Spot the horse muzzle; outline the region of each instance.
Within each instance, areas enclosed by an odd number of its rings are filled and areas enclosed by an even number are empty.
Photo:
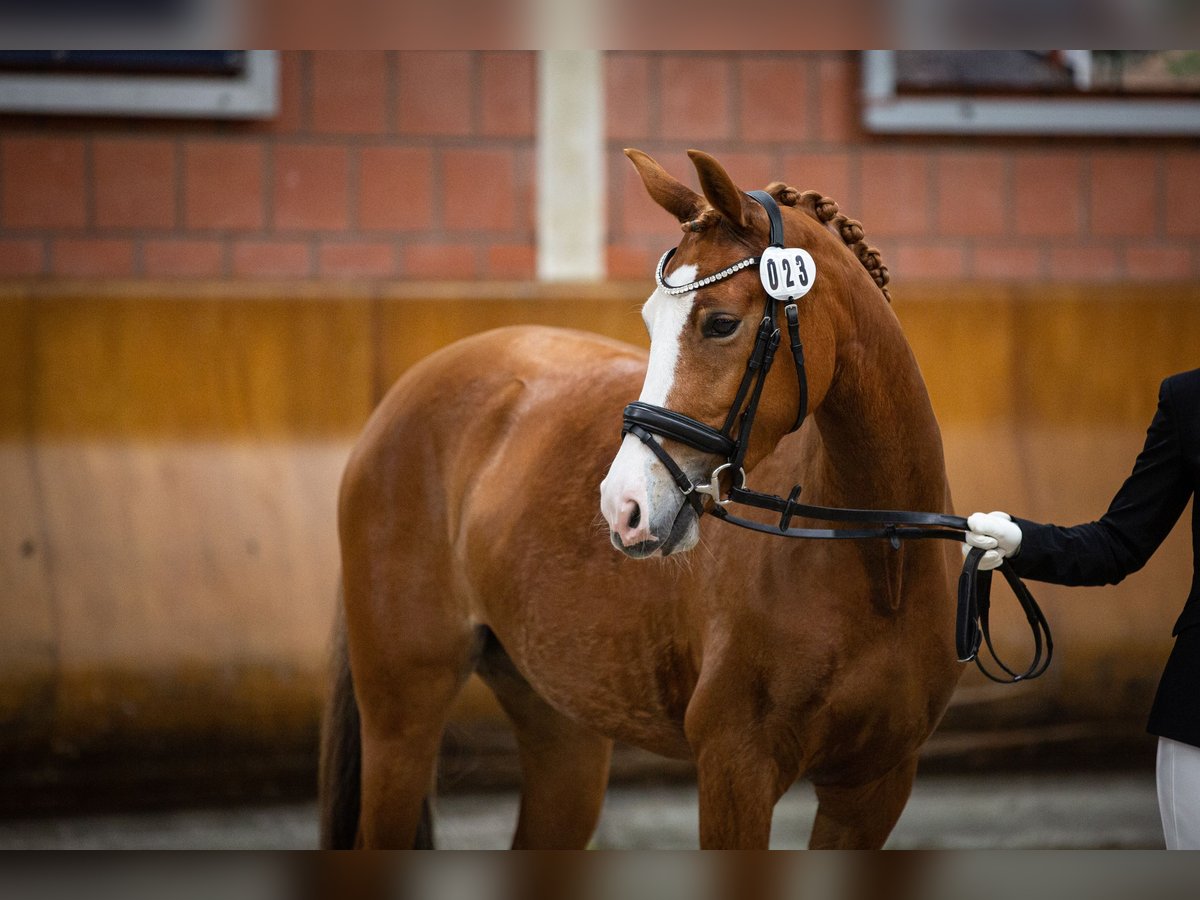
[[[653,454],[632,435],[621,447],[600,489],[601,511],[609,527],[611,541],[614,547],[632,558],[643,558],[658,553],[665,555],[690,549],[697,542],[699,535],[699,515]]]

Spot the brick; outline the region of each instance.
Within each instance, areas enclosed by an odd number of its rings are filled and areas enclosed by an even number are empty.
[[[1166,199],[1165,218],[1166,231],[1169,235],[1191,237],[1200,235],[1200,155],[1194,153],[1168,155],[1165,169],[1165,195]]]
[[[973,275],[982,278],[1023,281],[1043,278],[1045,269],[1044,260],[1045,252],[1038,242],[1027,244],[997,244],[993,242],[983,242],[976,245],[973,256]]]
[[[97,226],[108,228],[171,228],[176,221],[175,143],[168,140],[96,139],[93,149],[95,212]]]
[[[781,58],[741,58],[740,63],[740,94],[739,137],[745,141],[800,141],[809,138],[807,90],[807,61],[799,54]]]
[[[279,108],[275,117],[270,121],[258,124],[262,130],[282,134],[294,134],[305,130],[311,98],[307,96],[305,85],[306,71],[310,64],[311,51],[289,50],[280,50],[279,55]]]
[[[187,143],[184,154],[185,176],[185,224],[192,229],[259,229],[264,224],[263,205],[263,148],[258,144],[200,140]]]
[[[29,138],[6,138],[0,141],[0,222],[6,227],[81,227],[86,224],[87,216],[85,177],[85,146],[83,140],[69,137],[33,137]]]
[[[142,269],[144,275],[159,277],[218,277],[224,274],[224,244],[216,240],[169,239],[145,240],[142,250]]]
[[[52,248],[52,271],[57,275],[73,277],[117,277],[133,275],[133,241],[121,239],[62,238],[54,241]]]
[[[274,225],[279,230],[301,229],[337,230],[346,228],[349,222],[348,203],[348,161],[346,148],[339,146],[283,146],[275,146],[273,153],[273,193]]]
[[[421,135],[466,135],[472,132],[473,114],[472,54],[464,51],[404,51],[399,54],[397,99],[398,105],[398,126],[401,133]]]
[[[360,153],[357,189],[359,227],[369,230],[424,230],[432,226],[433,218],[433,154],[427,149],[377,147],[362,149]]]
[[[1014,162],[1014,197],[1015,231],[1019,235],[1055,237],[1078,235],[1081,225],[1081,184],[1082,162],[1077,154],[1059,153],[1047,153],[1017,156]]]
[[[397,255],[395,246],[389,242],[323,242],[319,249],[318,265],[320,274],[339,277],[383,277],[395,274],[397,267]]]
[[[773,155],[766,152],[723,152],[715,156],[737,185],[746,191],[764,188],[769,182],[781,180],[781,173]]]
[[[514,152],[515,173],[514,178],[516,227],[532,242],[534,238],[534,229],[536,220],[537,184],[536,186],[537,152],[533,145],[517,147]]]
[[[315,132],[334,134],[381,134],[387,130],[387,57],[383,50],[316,50],[312,56],[312,127]]]
[[[535,276],[536,262],[536,250],[532,244],[494,244],[487,247],[485,273],[487,277],[506,279],[531,279]]]
[[[403,249],[403,274],[409,278],[454,279],[468,280],[479,277],[480,273],[478,248],[472,244],[429,242],[418,242],[405,245]]]
[[[857,90],[858,79],[855,65],[849,52],[839,57],[820,59],[817,64],[817,111],[818,132],[815,138],[826,143],[859,142],[863,137],[860,106]]]
[[[928,155],[916,152],[872,151],[861,154],[861,217],[868,234],[885,235],[925,235],[931,230],[929,194]]]
[[[884,262],[888,267],[893,278],[908,279],[952,279],[964,277],[966,270],[966,259],[963,245],[955,243],[901,242],[884,256]]]
[[[665,248],[656,250],[646,246],[628,243],[610,244],[607,249],[607,261],[608,277],[616,279],[639,279],[651,281],[656,266]]]
[[[444,227],[453,230],[510,230],[517,226],[517,191],[513,153],[509,150],[446,149],[442,153]]]
[[[31,238],[27,239],[14,239],[0,238],[0,276],[7,277],[30,276],[43,274],[45,270],[45,245],[43,240]]]
[[[651,127],[650,61],[646,55],[609,51],[604,61],[606,116],[606,131],[609,139],[624,140],[644,140],[655,135]]]
[[[1135,246],[1126,248],[1125,259],[1125,273],[1132,278],[1151,280],[1166,280],[1189,279],[1193,276],[1193,251],[1187,246]]]
[[[1159,198],[1159,154],[1148,152],[1125,152],[1094,156],[1090,163],[1088,178],[1090,193],[1090,232],[1098,236],[1146,236],[1159,233],[1160,223]]]
[[[311,275],[312,262],[309,244],[303,241],[278,241],[255,239],[244,239],[234,242],[232,256],[232,274],[236,276],[265,277],[299,277]]]
[[[1049,274],[1052,279],[1066,279],[1088,281],[1113,279],[1118,273],[1118,258],[1115,248],[1110,245],[1095,245],[1072,247],[1050,246]]]
[[[847,215],[853,215],[859,204],[853,186],[850,155],[840,152],[796,153],[784,155],[783,163],[784,181],[801,191],[816,190],[835,200]]]
[[[939,233],[949,236],[996,236],[1004,234],[1009,230],[1008,200],[1010,195],[1005,158],[997,154],[956,153],[938,156],[936,163],[936,226]]]
[[[531,52],[484,53],[481,64],[481,128],[484,135],[533,138],[536,102],[535,93],[535,55]]]
[[[733,137],[730,109],[731,102],[730,89],[732,66],[728,59],[718,56],[693,56],[665,55],[661,62],[661,85],[660,89],[661,115],[660,128],[663,135],[671,138],[710,141]]]

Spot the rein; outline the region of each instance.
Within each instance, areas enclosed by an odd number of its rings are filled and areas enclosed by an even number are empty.
[[[785,299],[784,316],[799,387],[799,410],[790,432],[797,430],[807,416],[808,390],[795,298],[805,294],[815,273],[805,273],[804,289],[782,297],[768,289],[766,275],[762,275],[767,301],[747,366],[723,427],[719,430],[672,410],[637,400],[624,409],[622,434],[633,434],[656,456],[699,517],[707,512],[722,521],[757,532],[799,539],[834,540],[886,539],[896,551],[904,540],[938,539],[962,542],[969,528],[964,517],[934,513],[825,507],[797,502],[802,488],[797,483],[785,498],[747,488],[743,464],[761,393],[783,335],[774,314],[777,299]],[[1054,650],[1049,624],[1029,590],[1010,567],[1002,563],[999,568],[1025,614],[1034,639],[1033,660],[1023,672],[1015,672],[997,657],[990,633],[990,592],[993,572],[978,569],[984,550],[974,547],[967,553],[959,579],[955,636],[958,661],[974,661],[986,678],[1001,683],[1014,683],[1039,677],[1047,670]],[[748,195],[764,207],[770,220],[770,248],[760,256],[748,257],[716,273],[684,285],[668,286],[663,273],[675,249],[667,250],[656,269],[657,287],[673,296],[688,293],[765,262],[772,248],[784,248],[782,216],[775,199],[762,190]],[[654,437],[658,435],[727,460],[713,471],[707,483],[694,482]],[[730,513],[731,503],[780,514],[778,525],[765,524]],[[794,517],[875,527],[832,529],[790,527]],[[995,674],[980,660],[979,651],[984,644],[1004,675]],[[728,469],[733,479],[726,498],[721,496],[720,476]],[[706,510],[703,497],[712,499],[711,509]]]

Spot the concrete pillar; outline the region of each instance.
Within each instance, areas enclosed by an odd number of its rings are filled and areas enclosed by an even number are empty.
[[[537,272],[539,280],[600,280],[606,276],[606,199],[604,158],[605,128],[603,85],[603,53],[599,50],[548,50],[539,52],[538,79],[537,182]]]

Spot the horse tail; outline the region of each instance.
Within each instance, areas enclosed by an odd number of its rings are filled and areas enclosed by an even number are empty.
[[[340,588],[333,637],[331,675],[332,687],[325,708],[321,727],[319,773],[320,848],[330,850],[354,849],[356,843],[361,805],[361,723],[349,663],[344,608]],[[427,795],[422,804],[421,818],[414,842],[414,849],[433,849],[433,820],[430,800]]]
[[[333,637],[331,675],[332,687],[325,707],[321,729],[319,776],[320,841],[321,849],[352,849],[356,842],[360,809],[361,769],[361,749],[360,718],[349,664],[344,610],[340,588],[339,590]]]

